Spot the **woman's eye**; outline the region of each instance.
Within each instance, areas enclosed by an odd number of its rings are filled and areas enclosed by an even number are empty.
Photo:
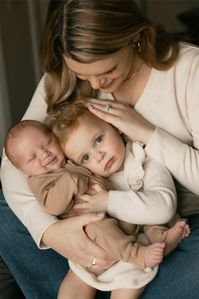
[[[84,163],[85,163],[89,161],[89,156],[90,155],[86,154],[82,157],[81,162]]]
[[[108,74],[109,74],[116,70],[117,66],[115,66],[107,72],[105,73]]]
[[[100,144],[102,142],[103,138],[104,137],[100,136],[96,138],[95,141],[96,144]]]

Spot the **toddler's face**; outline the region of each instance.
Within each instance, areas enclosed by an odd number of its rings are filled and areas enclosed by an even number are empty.
[[[84,166],[89,169],[95,174],[105,177],[107,177],[121,169],[123,163],[125,152],[125,146],[121,137],[118,131],[109,124],[95,117],[91,117],[87,114],[82,115],[84,116],[79,117],[79,126],[72,131],[64,146],[64,152],[67,157],[75,162],[76,164]]]
[[[15,155],[17,159],[18,168],[28,175],[37,175],[42,174],[53,171],[61,167],[65,164],[65,157],[63,152],[60,146],[55,138],[52,134],[46,134],[40,130],[36,128],[32,127],[33,128],[25,128],[20,137],[15,142]]]

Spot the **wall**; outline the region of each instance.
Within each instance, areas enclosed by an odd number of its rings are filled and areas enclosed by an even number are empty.
[[[41,75],[39,63],[40,55],[39,53],[40,47],[41,36],[47,8],[48,1],[38,0],[40,1],[24,0],[1,0],[0,3],[0,83],[0,151],[2,151],[4,137],[7,129],[12,123],[20,120],[26,109]]]
[[[184,39],[188,41],[193,42],[199,44],[199,0],[188,0],[190,1],[184,0],[139,0],[144,9],[147,16],[157,23],[162,25],[170,32],[177,34]]]

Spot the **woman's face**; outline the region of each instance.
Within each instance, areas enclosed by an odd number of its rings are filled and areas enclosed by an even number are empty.
[[[68,67],[74,72],[76,76],[82,80],[89,81],[89,82],[93,89],[96,89],[106,93],[112,93],[116,91],[120,87],[124,80],[128,78],[132,71],[132,62],[134,59],[134,54],[133,56],[134,51],[132,46],[129,46],[108,57],[107,58],[90,63],[81,63],[71,59],[72,58],[64,57],[64,59]]]

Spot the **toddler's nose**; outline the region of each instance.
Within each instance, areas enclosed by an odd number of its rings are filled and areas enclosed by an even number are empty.
[[[95,158],[98,163],[100,163],[103,159],[105,155],[105,153],[103,152],[97,152]]]

